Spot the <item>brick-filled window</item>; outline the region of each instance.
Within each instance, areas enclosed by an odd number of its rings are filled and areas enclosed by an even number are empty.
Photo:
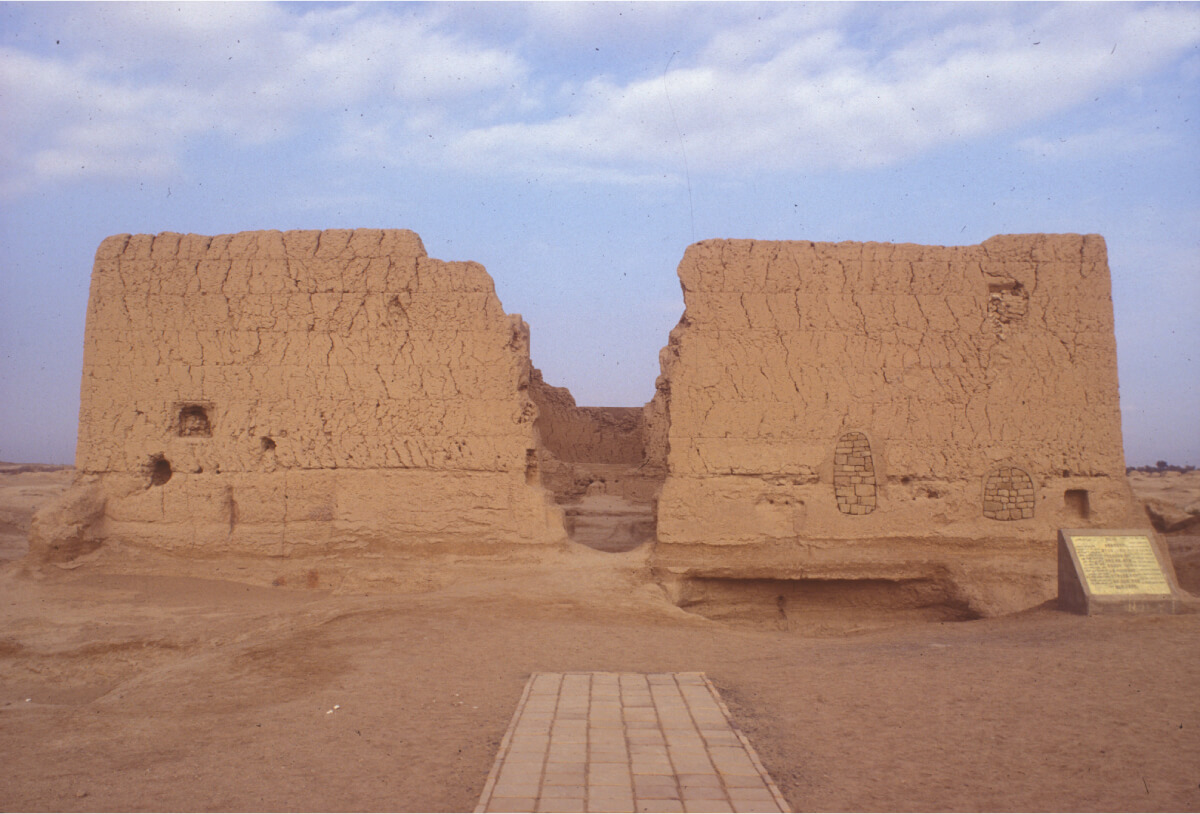
[[[869,441],[862,432],[849,432],[840,437],[835,448],[834,477],[835,493],[839,511],[846,514],[857,515],[869,514],[875,509],[877,500],[875,471]]]
[[[1004,467],[989,473],[984,483],[983,515],[991,519],[1006,521],[1028,519],[1034,517],[1035,491],[1031,478],[1025,471],[1014,467]]]

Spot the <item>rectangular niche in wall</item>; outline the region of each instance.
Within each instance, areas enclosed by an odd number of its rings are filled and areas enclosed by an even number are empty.
[[[1086,520],[1090,515],[1089,495],[1087,490],[1077,489],[1069,489],[1064,492],[1064,503],[1068,513],[1073,517]]]
[[[988,316],[1002,324],[1009,324],[1020,320],[1025,317],[1028,311],[1029,297],[1028,291],[1017,281],[989,284]]]
[[[208,403],[189,402],[176,404],[176,417],[175,426],[177,435],[181,437],[211,437],[212,434],[210,416],[212,405]]]

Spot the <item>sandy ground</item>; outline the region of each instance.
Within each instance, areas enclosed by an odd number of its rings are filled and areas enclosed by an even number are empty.
[[[1200,513],[1200,471],[1188,472],[1169,471],[1150,473],[1136,471],[1129,473],[1128,478],[1132,489],[1140,500],[1159,499],[1172,504],[1178,508],[1193,514]]]
[[[534,565],[504,558],[482,563],[359,562],[376,577],[352,580],[337,562],[171,562],[146,553],[104,549],[71,566],[33,570],[19,560],[0,567],[0,750],[5,762],[0,808],[8,810],[472,810],[528,674],[538,670],[706,671],[795,810],[1200,810],[1200,615],[1088,619],[1043,607],[1005,618],[967,622],[910,624],[864,633],[823,637],[720,623],[685,614],[644,583],[644,551],[607,555],[575,546]],[[0,510],[19,515],[53,492],[52,473],[0,474]],[[2,549],[10,560],[24,552],[17,543]]]

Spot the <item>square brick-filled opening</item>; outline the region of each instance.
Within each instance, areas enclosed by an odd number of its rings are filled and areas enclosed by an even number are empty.
[[[178,437],[211,437],[212,433],[209,411],[210,405],[195,403],[185,403],[177,405],[178,411],[176,425]]]
[[[1028,519],[1034,516],[1036,494],[1031,477],[1024,470],[1013,467],[1004,467],[990,472],[984,482],[983,513],[985,517],[996,520],[1006,521]]]

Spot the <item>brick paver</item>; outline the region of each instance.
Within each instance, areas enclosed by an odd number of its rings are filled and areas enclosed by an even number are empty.
[[[743,734],[732,725],[726,708],[703,672],[649,674],[627,673],[535,673],[528,682],[481,795],[477,812],[577,811],[582,812],[787,812],[786,802]]]

